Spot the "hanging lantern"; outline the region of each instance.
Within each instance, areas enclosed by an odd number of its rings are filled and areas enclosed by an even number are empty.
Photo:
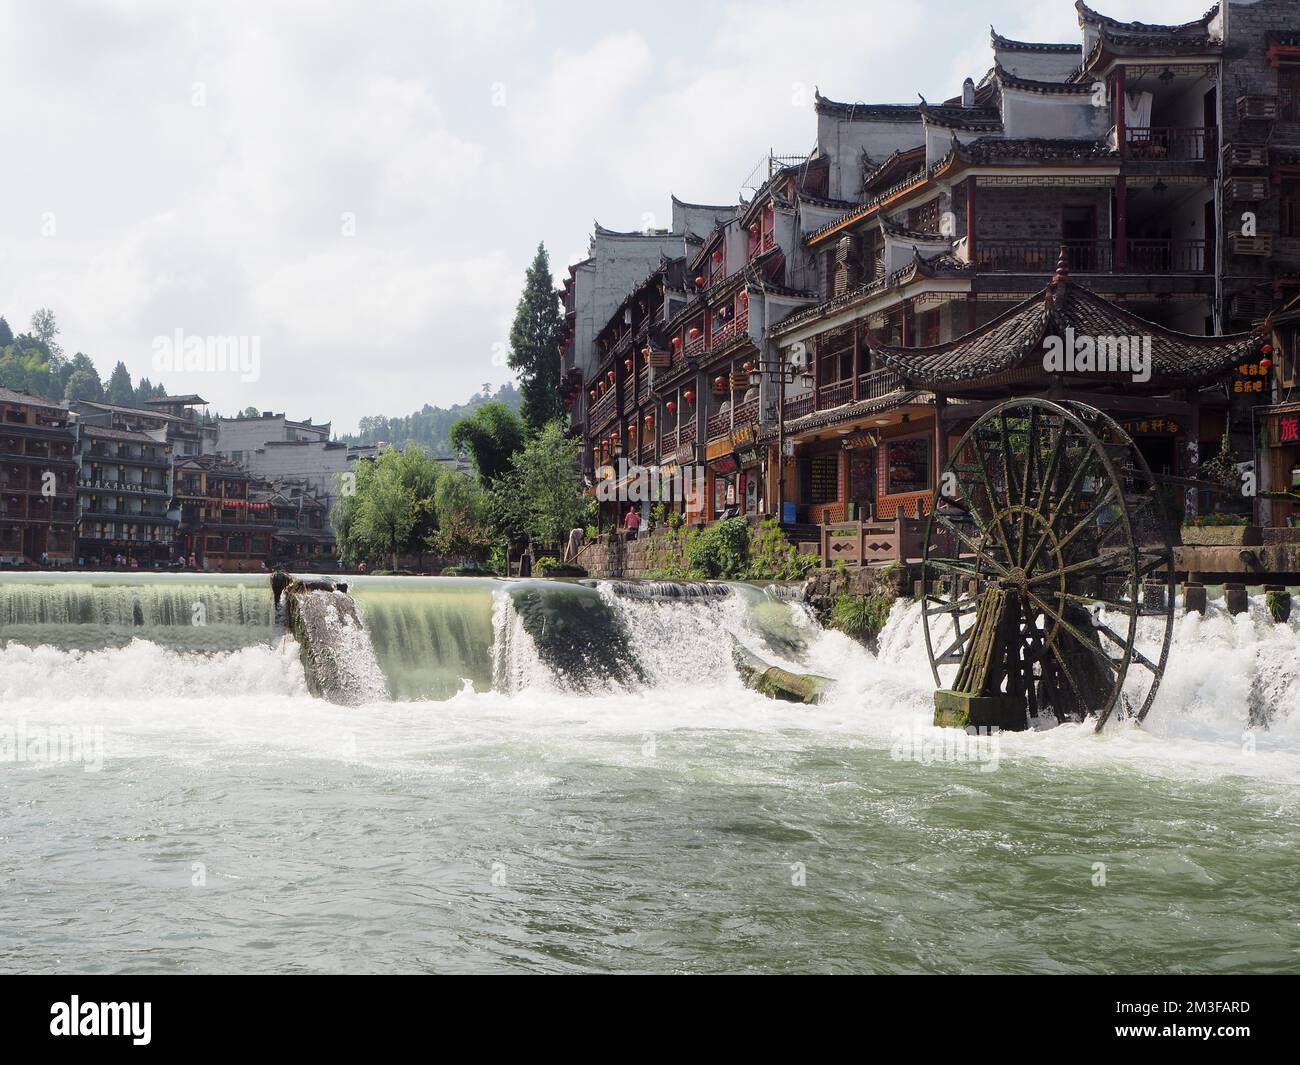
[[[672,400],[668,400],[665,405],[666,409],[669,414],[673,414],[675,411],[677,406],[676,401]]]
[[[644,313],[647,309],[647,301],[643,298],[638,301],[638,305],[640,310]]]
[[[685,390],[683,393],[684,400],[689,404],[694,404],[695,400],[695,392],[692,390]]]
[[[647,413],[644,418],[644,422],[647,427],[652,426],[654,421],[654,415],[651,413]]]
[[[672,343],[674,347],[679,348],[683,345],[683,340],[681,336],[676,336],[672,338]]]
[[[704,287],[705,283],[705,279],[702,275],[698,275],[694,278],[694,282],[697,287]]]
[[[589,397],[593,402],[597,397],[597,392],[594,388],[589,391]]]
[[[721,392],[725,390],[727,380],[725,376],[720,376],[714,378],[713,384],[715,391]]]
[[[757,236],[759,231],[759,226],[757,222],[750,224],[749,230],[751,234]]]
[[[714,250],[712,253],[712,261],[716,264],[722,262],[722,253],[718,250]]]
[[[747,306],[749,301],[749,297],[747,291],[742,291],[739,296],[741,303]]]
[[[1261,374],[1267,374],[1271,367],[1272,363],[1270,359],[1265,357],[1260,360],[1258,364]]]
[[[692,340],[697,339],[701,334],[701,330],[697,327],[691,327],[689,330],[689,335]]]
[[[633,361],[630,357],[626,359],[625,358],[624,363],[626,370],[631,371],[633,367]]]
[[[642,356],[648,359],[650,355],[650,347],[644,347],[641,351]]]
[[[615,371],[611,369],[607,373],[607,377],[608,381],[612,384],[616,381],[616,375]]]
[[[605,381],[601,380],[598,385],[598,390],[603,396],[606,386]]]

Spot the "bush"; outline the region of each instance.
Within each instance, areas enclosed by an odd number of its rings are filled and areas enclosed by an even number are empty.
[[[867,596],[844,594],[838,596],[832,604],[827,625],[874,649],[879,635],[885,625],[895,598],[892,593],[882,592]]]
[[[789,541],[774,520],[769,519],[760,522],[755,533],[750,536],[748,547],[749,560],[746,572],[747,578],[755,580],[800,580],[821,563],[817,554],[800,554]]]
[[[697,533],[687,545],[686,554],[691,574],[714,579],[741,579],[747,574],[749,531],[747,522],[742,516],[719,521]]]

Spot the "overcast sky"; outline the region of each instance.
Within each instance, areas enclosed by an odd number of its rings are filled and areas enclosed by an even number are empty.
[[[452,3],[129,0],[6,0],[0,7],[0,112],[5,139],[0,184],[0,311],[19,332],[40,305],[56,310],[66,351],[90,353],[105,377],[116,360],[178,392],[199,392],[224,414],[251,405],[354,428],[360,416],[463,401],[484,382],[505,382],[505,341],[525,269],[539,240],[545,241],[557,276],[584,254],[593,219],[616,229],[667,223],[670,192],[697,202],[728,202],[770,147],[780,154],[808,151],[814,141],[813,86],[834,99],[892,102],[947,98],[991,65],[987,26],[1022,40],[1078,40],[1072,0],[838,0],[549,4],[524,0],[462,0]],[[158,373],[153,367],[155,336],[185,334],[260,337],[260,377],[248,383],[232,372]],[[1101,0],[1093,6],[1116,17],[1173,23],[1199,17],[1210,0]]]

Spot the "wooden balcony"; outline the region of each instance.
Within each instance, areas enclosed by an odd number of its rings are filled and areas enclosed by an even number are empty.
[[[903,388],[903,379],[896,371],[886,368],[882,368],[859,375],[858,400],[878,399]]]
[[[688,336],[685,340],[683,347],[684,357],[689,358],[700,354],[706,350],[706,337],[704,332],[701,332],[699,336],[693,339]]]
[[[816,409],[816,394],[812,391],[797,396],[788,398],[784,402],[784,418],[788,421],[804,416]]]
[[[731,412],[727,411],[716,414],[708,418],[706,425],[707,439],[711,441],[729,435],[731,428]]]
[[[1126,159],[1142,161],[1205,161],[1214,157],[1216,130],[1212,127],[1148,127],[1126,127],[1123,155]]]
[[[678,434],[675,429],[670,432],[664,432],[661,437],[660,444],[660,453],[663,458],[666,458],[674,453],[677,448],[677,440]]]
[[[977,242],[976,262],[980,268],[998,273],[1051,274],[1064,248],[1068,267],[1072,273],[1202,273],[1212,268],[1205,240],[1130,239],[1125,243],[1126,259],[1122,265],[1115,261],[1113,241],[1039,241],[991,239]]]
[[[816,397],[817,409],[822,410],[837,407],[853,401],[853,383],[851,379],[822,386],[817,389]]]
[[[588,427],[593,430],[599,428],[614,417],[617,410],[615,390],[609,389],[590,406],[588,417]]]

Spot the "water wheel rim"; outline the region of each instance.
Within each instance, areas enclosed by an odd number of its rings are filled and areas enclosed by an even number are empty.
[[[1154,477],[1132,438],[1104,413],[1083,403],[1026,397],[999,402],[976,419],[953,450],[931,501],[922,554],[922,615],[926,649],[936,687],[944,686],[940,669],[959,661],[968,629],[962,630],[962,616],[971,612],[973,599],[963,600],[958,583],[977,582],[991,570],[1005,569],[987,551],[995,529],[1002,538],[1009,561],[1015,554],[1001,525],[1007,513],[1037,497],[1039,517],[1054,476],[1057,454],[1067,450],[1070,433],[1086,448],[1086,462],[1080,462],[1060,502],[1081,503],[1088,493],[1078,491],[1086,469],[1099,471],[1105,491],[1096,493],[1100,500],[1070,532],[1071,539],[1104,514],[1108,519],[1094,531],[1102,543],[1119,536],[1121,543],[1091,560],[1069,567],[1076,571],[1098,570],[1095,582],[1103,589],[1096,602],[1122,609],[1129,622],[1122,635],[1094,616],[1094,623],[1123,653],[1112,659],[1100,634],[1093,642],[1064,622],[1069,604],[1091,598],[1058,585],[1046,598],[1036,593],[1029,602],[1053,623],[1047,631],[1038,630],[1026,611],[1021,647],[1032,637],[1041,644],[1025,666],[1018,654],[1016,667],[1033,703],[1036,663],[1053,654],[1083,713],[1094,712],[1100,729],[1120,701],[1134,656],[1140,617],[1152,616],[1141,607],[1143,566],[1125,486],[1129,483],[1112,460],[1102,437],[1132,460],[1124,468],[1141,490],[1141,500],[1159,516],[1160,558],[1164,568],[1164,637],[1157,663],[1138,653],[1152,677],[1136,714],[1141,721],[1150,707],[1167,659],[1172,629],[1172,549],[1167,518],[1159,508]],[[968,563],[935,557],[938,527],[961,536],[942,512],[947,500],[941,488],[950,473],[967,489],[959,499],[976,500],[981,490],[989,497],[990,514],[971,514],[978,506],[968,506],[965,516],[977,526],[981,540]],[[1072,640],[1102,660],[1111,673],[1104,697],[1091,706],[1075,682],[1061,652],[1060,629],[1068,628]],[[1023,468],[1011,464],[1008,423],[1017,413],[1029,427]],[[983,435],[993,427],[1000,440],[1002,484],[990,475]],[[942,653],[937,653],[930,617],[951,614],[954,639]],[[1035,434],[1039,421],[1045,417],[1048,433],[1057,430],[1046,477]],[[957,467],[959,458],[972,455],[978,458],[981,478],[962,477]],[[936,577],[953,583],[950,601],[931,593],[931,580]],[[1106,587],[1119,581],[1120,599],[1105,600]],[[1054,508],[1051,525],[1063,516],[1078,517]],[[1001,518],[995,494],[1001,492]],[[1023,531],[1016,550],[1023,552]],[[960,561],[959,547],[952,554]]]

